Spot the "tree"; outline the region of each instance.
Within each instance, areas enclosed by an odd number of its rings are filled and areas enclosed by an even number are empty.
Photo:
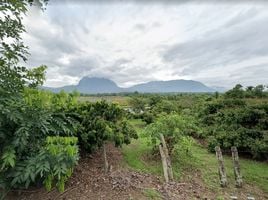
[[[183,135],[187,135],[197,131],[197,127],[194,123],[193,121],[194,120],[189,117],[184,116],[175,114],[171,114],[167,115],[163,115],[158,118],[155,122],[147,126],[145,130],[144,134],[146,137],[150,137],[152,142],[154,145],[158,145],[161,139],[160,140],[160,136],[162,133],[165,138],[169,152],[170,153],[172,152],[175,145],[176,144],[180,142]]]
[[[241,84],[237,84],[234,88],[230,90],[225,93],[225,97],[232,98],[243,98],[245,96],[244,92],[245,93],[243,89],[243,86]]]
[[[0,79],[0,92],[11,93],[15,93],[21,91],[25,85],[33,87],[42,84],[45,78],[44,74],[46,67],[44,66],[31,70],[19,65],[19,61],[27,62],[28,51],[28,47],[24,45],[21,35],[25,32],[25,28],[22,22],[22,17],[26,14],[27,10],[27,4],[32,4],[35,2],[32,0],[1,0],[0,10],[2,15],[0,17]],[[42,1],[35,1],[42,5],[48,2],[44,0]]]
[[[257,85],[253,90],[254,95],[257,97],[263,97],[264,95],[264,89],[265,89],[264,85]]]
[[[145,107],[145,103],[142,98],[136,97],[134,97],[130,99],[130,102],[129,102],[134,111],[138,113],[139,112],[144,111]]]

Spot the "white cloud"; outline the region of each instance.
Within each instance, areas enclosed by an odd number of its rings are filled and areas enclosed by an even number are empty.
[[[187,79],[199,80],[206,84],[230,87],[237,82],[248,84],[268,83],[267,68],[264,64],[268,55],[268,47],[267,40],[268,28],[268,4],[263,4],[254,5],[249,3],[241,4],[199,4],[195,2],[183,4],[172,4],[166,5],[159,3],[116,3],[112,4],[95,2],[75,4],[55,4],[52,0],[46,10],[42,12],[32,8],[25,21],[28,33],[24,35],[24,40],[29,46],[32,55],[29,59],[29,66],[35,66],[43,64],[48,65],[46,86],[59,86],[76,83],[84,76],[98,76],[112,79],[121,86],[127,86],[152,80]],[[259,66],[257,71],[248,66]],[[237,74],[238,70],[248,75]],[[261,69],[265,73],[258,73]]]

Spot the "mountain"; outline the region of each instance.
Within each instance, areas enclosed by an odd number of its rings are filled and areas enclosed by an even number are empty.
[[[80,92],[83,93],[115,93],[122,92],[122,89],[116,85],[116,83],[108,79],[103,78],[99,78],[93,77],[94,78],[85,77],[83,78],[82,78],[78,84],[76,89]]]
[[[136,85],[129,88],[127,89],[130,91],[136,91],[144,93],[160,93],[167,92],[165,93],[176,92],[214,92],[214,90],[213,89],[206,86],[200,82],[189,80],[171,80],[169,81],[154,81],[146,83]]]
[[[116,83],[108,79],[103,78],[91,77],[84,77],[79,81],[78,85],[71,85],[57,88],[43,87],[43,89],[52,91],[57,93],[62,90],[69,92],[76,90],[81,93],[95,94],[98,93],[110,93],[129,92],[133,92],[137,91],[143,93],[160,93],[183,92],[190,92],[194,93],[201,92],[212,92],[216,91],[215,89],[208,87],[202,83],[197,81],[189,80],[181,80],[159,81],[153,81],[141,84],[138,84],[128,88],[124,88],[118,87]]]

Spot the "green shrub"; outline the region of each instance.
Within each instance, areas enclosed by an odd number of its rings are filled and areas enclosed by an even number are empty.
[[[207,132],[209,144],[208,147],[213,152],[216,145],[220,145],[224,149],[229,149],[233,146],[236,146],[240,152],[243,152],[251,154],[256,158],[262,158],[267,159],[268,155],[267,153],[268,147],[267,135],[268,125],[268,109],[266,104],[260,104],[252,106],[244,104],[246,103],[238,99],[225,99],[223,102],[222,100],[219,107],[219,101],[217,102],[207,104],[203,110],[203,113],[200,115],[202,120],[203,125],[205,125]]]
[[[71,175],[73,171],[74,166],[76,165],[79,157],[78,152],[78,148],[77,144],[78,140],[77,137],[62,137],[56,136],[54,137],[47,137],[46,141],[45,152],[48,156],[46,160],[48,160],[50,168],[49,169],[44,176],[45,178],[44,182],[46,189],[50,191],[53,185],[54,181],[56,185],[57,186],[59,191],[63,193],[64,189],[65,183],[67,180]],[[37,172],[39,172],[38,169]]]
[[[45,148],[46,137],[59,135],[62,136],[67,136],[75,134],[75,132],[77,125],[76,121],[65,112],[64,109],[60,110],[55,109],[52,102],[49,108],[38,103],[40,98],[45,98],[38,93],[38,97],[34,97],[35,93],[34,91],[31,95],[34,100],[29,103],[21,94],[7,95],[8,96],[2,95],[0,98],[0,144],[1,142],[0,151],[1,155],[0,160],[0,167],[1,171],[0,178],[0,188],[7,190],[11,188],[26,188],[31,184],[37,184],[37,180],[42,179],[41,175],[40,173],[44,174],[48,169],[48,164],[51,158],[41,150]],[[39,168],[42,172],[38,172]]]
[[[90,152],[102,146],[105,141],[112,141],[116,146],[120,146],[123,144],[129,144],[132,137],[133,138],[137,138],[137,134],[133,127],[128,123],[124,115],[124,111],[118,105],[114,104],[110,104],[106,102],[102,101],[101,102],[91,103],[84,103],[79,105],[75,108],[74,112],[76,112],[78,117],[77,119],[80,123],[78,134],[79,142],[81,149]]]
[[[174,146],[182,141],[182,136],[189,135],[190,135],[198,130],[198,128],[194,122],[194,121],[190,120],[190,118],[186,116],[175,114],[172,114],[168,115],[163,115],[160,117],[153,123],[147,126],[143,134],[146,137],[152,138],[151,139],[152,144],[157,145],[160,143],[160,134],[163,134],[165,138],[169,152],[173,152]]]

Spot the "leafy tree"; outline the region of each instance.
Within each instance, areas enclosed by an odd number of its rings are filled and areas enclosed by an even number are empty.
[[[200,116],[207,135],[209,139],[209,149],[213,152],[216,145],[220,145],[224,149],[230,149],[232,145],[237,147],[239,151],[244,152],[251,154],[255,157],[262,158],[267,158],[267,154],[268,146],[267,134],[268,126],[268,109],[266,104],[260,104],[253,106],[247,105],[244,100],[236,99],[226,99],[206,104],[205,103],[203,112]]]
[[[78,136],[80,145],[83,150],[90,152],[97,148],[101,148],[106,141],[110,141],[114,142],[115,146],[120,146],[123,144],[129,144],[132,138],[137,138],[137,134],[130,124],[125,119],[123,111],[120,107],[115,104],[109,104],[103,101],[99,102],[93,103],[87,103],[79,104],[74,110],[78,115],[78,120],[80,124]]]
[[[44,74],[46,67],[41,65],[39,68],[29,69],[23,66],[20,66],[19,61],[26,61],[29,54],[28,51],[28,47],[24,45],[21,35],[25,32],[25,28],[22,22],[22,17],[26,14],[27,10],[27,5],[33,3],[33,0],[1,0],[0,10],[2,15],[0,17],[0,72],[0,92],[15,93],[21,91],[25,85],[32,87],[42,84],[45,78]],[[42,5],[48,2],[45,0],[43,1],[37,1]]]
[[[171,153],[173,150],[175,145],[179,143],[184,135],[188,135],[193,133],[197,131],[198,129],[193,120],[188,117],[176,114],[171,114],[167,115],[163,115],[158,118],[155,122],[147,126],[144,132],[144,135],[151,138],[151,142],[155,145],[158,145],[160,141],[160,134],[163,134],[165,138],[169,152]]]
[[[143,99],[138,97],[132,97],[129,102],[131,107],[132,107],[134,111],[138,113],[145,110],[145,103]]]
[[[265,89],[264,85],[257,85],[253,90],[253,94],[257,97],[263,97],[264,95],[264,89]]]
[[[243,86],[241,84],[237,84],[234,88],[230,90],[225,93],[225,96],[231,98],[243,98],[245,94],[244,93]]]

